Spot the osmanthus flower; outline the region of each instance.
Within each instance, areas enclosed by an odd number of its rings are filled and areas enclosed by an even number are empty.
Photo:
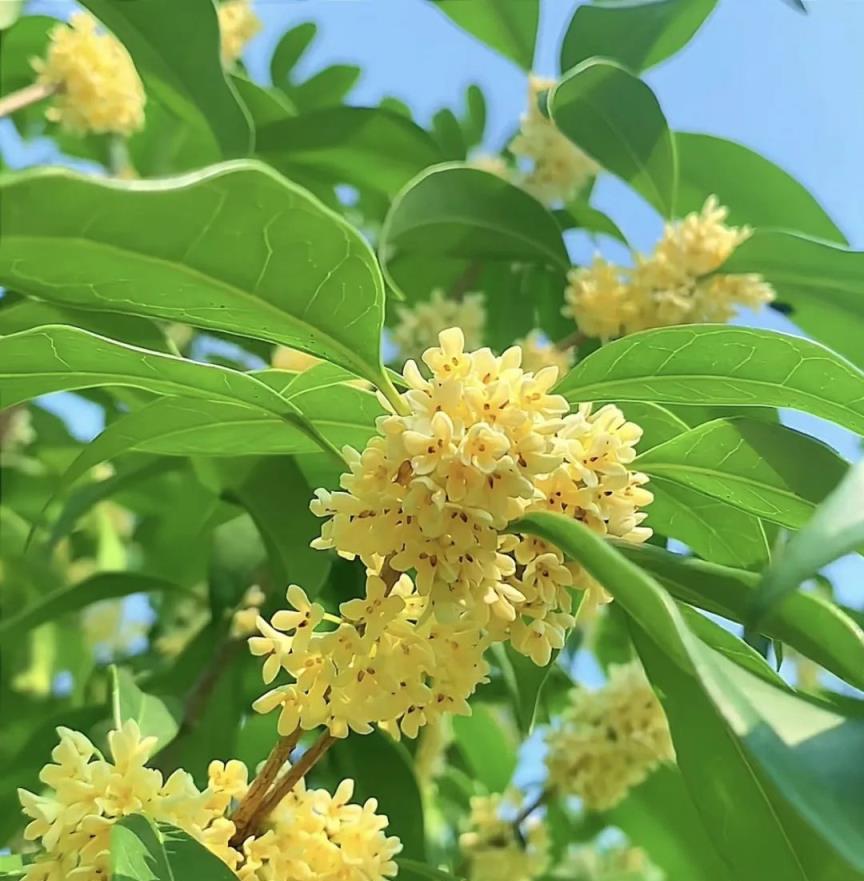
[[[462,331],[456,327],[440,333],[440,344],[422,356],[432,378],[425,378],[413,361],[403,371],[409,390],[401,396],[407,414],[380,417],[377,432],[363,451],[344,450],[349,471],[341,477],[342,492],[319,491],[310,508],[326,521],[314,546],[361,559],[367,569],[366,596],[343,604],[338,616],[328,616],[297,587],[289,589],[290,609],[259,623],[260,635],[249,642],[253,654],[264,658],[264,681],[270,685],[282,669],[292,678],[264,695],[253,705],[260,712],[280,711],[280,733],[325,725],[334,736],[369,732],[374,725],[413,737],[420,727],[447,714],[469,713],[467,700],[489,672],[483,654],[491,643],[509,640],[516,650],[544,666],[564,643],[566,630],[574,623],[572,589],[588,590],[590,603],[609,599],[599,586],[555,548],[540,539],[508,533],[510,525],[528,511],[551,510],[579,520],[598,533],[640,543],[650,535],[640,508],[651,501],[643,475],[629,470],[641,431],[613,407],[580,406],[573,414],[564,398],[550,393],[559,371],[549,366],[535,374],[522,370],[518,346],[497,357],[488,348],[466,353]]]
[[[112,133],[128,137],[143,127],[146,97],[142,83],[131,58],[122,43],[109,33],[99,33],[96,19],[87,13],[75,13],[67,24],[59,24],[52,29],[47,54],[43,59],[34,59],[32,63],[38,74],[38,82],[56,91],[45,116],[75,134]]]
[[[680,221],[666,225],[663,236],[651,255],[638,255],[634,267],[619,267],[598,257],[590,267],[571,269],[565,294],[564,315],[575,319],[580,330],[589,336],[606,340],[649,328],[701,322],[726,322],[735,315],[739,307],[757,308],[771,302],[775,295],[772,287],[757,274],[725,274],[718,271],[739,245],[752,234],[750,228],[729,226],[725,223],[728,211],[711,195],[700,212],[693,212]]]
[[[434,289],[428,300],[418,302],[410,306],[396,305],[398,322],[392,330],[392,340],[399,349],[400,356],[403,360],[419,358],[425,350],[436,343],[439,333],[447,328],[457,326],[461,328],[468,348],[478,348],[482,343],[486,322],[486,313],[483,293],[466,293],[459,299],[447,298],[442,290]]]
[[[237,830],[229,812],[248,793],[248,768],[238,760],[210,762],[207,788],[199,792],[189,774],[178,769],[166,781],[159,771],[146,767],[157,741],[142,735],[135,721],[130,721],[108,735],[112,761],[105,760],[85,735],[65,728],[57,729],[61,740],[39,777],[47,789],[39,796],[21,789],[19,793],[24,812],[31,820],[24,833],[27,840],[40,842],[42,848],[34,863],[27,867],[23,881],[110,881],[110,829],[120,818],[136,812],[183,829],[223,861],[242,881],[282,881],[286,878],[327,879],[342,881],[379,881],[396,875],[395,855],[402,849],[398,838],[385,836],[387,818],[376,813],[377,804],[373,798],[361,805],[349,803],[353,793],[353,781],[343,781],[332,796],[324,790],[307,790],[301,779],[258,829],[238,846],[231,841]],[[281,773],[291,770],[287,762]]]
[[[472,797],[467,830],[459,838],[460,850],[469,863],[469,881],[531,881],[543,875],[548,867],[548,833],[541,819],[532,816],[522,823],[519,834],[514,823],[522,804],[522,795],[516,791],[503,794]]]
[[[561,794],[578,796],[589,810],[606,810],[618,804],[631,789],[643,781],[661,762],[674,762],[675,754],[665,714],[639,663],[635,661],[625,665],[612,665],[608,683],[596,691],[575,690],[559,727],[551,729],[547,737],[548,786]]]
[[[261,31],[262,25],[260,20],[252,9],[250,0],[225,0],[218,7],[218,15],[220,31],[222,60],[226,67],[233,65],[240,57],[249,41]]]
[[[516,182],[546,205],[566,203],[572,200],[598,172],[600,166],[559,131],[554,122],[543,114],[538,105],[541,93],[555,86],[557,81],[531,75],[529,79],[528,107],[521,118],[520,132],[509,145],[509,149],[515,156],[528,160],[531,169],[517,177]]]
[[[522,367],[524,371],[537,372],[544,368],[551,366],[556,368],[559,372],[559,377],[563,377],[573,365],[574,357],[572,349],[560,349],[550,342],[541,331],[534,329],[527,336],[515,342],[522,350]]]

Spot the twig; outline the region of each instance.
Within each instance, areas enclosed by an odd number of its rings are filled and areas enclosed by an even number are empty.
[[[288,760],[300,739],[302,732],[299,727],[291,734],[281,738],[274,747],[264,765],[250,786],[246,794],[233,813],[231,818],[235,825],[236,830],[231,843],[236,846],[241,845],[253,829],[253,823],[258,815],[263,801],[282,768]]]
[[[556,343],[554,347],[560,351],[565,351],[573,347],[578,347],[587,340],[587,336],[580,331],[576,331]]]
[[[520,826],[525,820],[548,800],[552,793],[550,789],[544,789],[535,799],[527,804],[517,815],[513,822],[516,827]]]
[[[295,786],[317,763],[335,742],[336,738],[328,733],[323,734],[289,771],[284,777],[276,782],[271,790],[263,796],[243,827],[239,825],[236,818],[232,818],[237,826],[237,831],[231,841],[241,843],[249,835],[255,833],[261,824]]]
[[[40,83],[35,83],[0,98],[0,118],[7,116],[49,97],[58,91],[58,86]]]

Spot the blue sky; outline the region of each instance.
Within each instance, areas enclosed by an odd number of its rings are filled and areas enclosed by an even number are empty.
[[[646,74],[675,130],[707,132],[741,142],[786,168],[816,195],[857,249],[864,245],[864,0],[809,0],[810,15],[799,14],[782,0],[719,0],[717,9],[686,49]],[[514,129],[525,100],[525,73],[460,30],[426,0],[258,0],[256,7],[266,27],[250,46],[245,59],[254,78],[267,81],[270,52],[285,29],[311,19],[319,25],[319,34],[298,70],[307,75],[337,61],[358,64],[364,74],[350,99],[353,104],[374,103],[387,94],[404,99],[422,122],[441,106],[457,106],[470,82],[482,86],[490,106],[486,148],[498,149]],[[658,217],[627,189],[607,176],[597,185],[597,204],[612,215],[638,249],[650,248],[660,229]],[[574,0],[544,0],[535,69],[540,74],[556,74],[558,49],[564,29],[578,3]],[[859,439],[797,414],[789,422],[817,434],[850,459],[860,456]],[[864,564],[857,558],[838,563],[834,570],[848,600],[860,595]],[[65,0],[33,0],[28,10],[65,17],[72,5]],[[744,321],[782,330],[795,329],[774,313],[743,317]],[[71,411],[78,430],[90,435],[95,427],[92,413],[82,407]],[[21,152],[13,149],[16,163],[44,160],[43,150]],[[0,130],[0,144],[11,147],[8,127]]]

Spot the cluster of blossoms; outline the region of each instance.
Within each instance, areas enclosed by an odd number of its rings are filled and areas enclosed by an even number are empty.
[[[581,405],[573,414],[564,398],[548,393],[559,372],[552,366],[531,374],[520,367],[521,351],[517,346],[496,357],[488,348],[466,354],[462,331],[454,327],[439,334],[440,346],[423,353],[430,379],[410,360],[402,371],[409,390],[400,397],[405,414],[379,417],[378,432],[361,452],[345,448],[350,471],[341,477],[342,492],[317,491],[312,513],[327,519],[314,546],[361,559],[367,569],[366,597],[341,604],[340,616],[329,616],[294,585],[287,596],[294,610],[280,610],[250,643],[253,653],[266,658],[263,677],[268,684],[284,669],[295,680],[264,695],[254,706],[263,713],[279,708],[282,733],[325,725],[337,738],[378,725],[395,734],[415,735],[419,727],[445,713],[468,713],[467,699],[489,672],[482,654],[492,642],[506,640],[539,665],[546,665],[574,622],[571,589],[590,589],[590,601],[606,599],[603,589],[557,549],[537,538],[508,533],[510,525],[528,511],[554,511],[579,520],[600,534],[640,543],[650,535],[640,508],[651,501],[644,475],[628,470],[641,430],[625,420],[617,407]]]
[[[727,210],[711,195],[700,213],[691,213],[681,221],[667,225],[662,238],[650,256],[638,256],[634,268],[621,268],[598,257],[591,266],[571,270],[565,296],[564,314],[575,319],[581,331],[590,336],[606,340],[649,328],[701,322],[725,322],[734,316],[739,306],[757,308],[774,300],[774,290],[757,274],[714,274],[752,231],[746,227],[737,228],[726,225]]]
[[[353,782],[344,780],[333,795],[323,790],[307,790],[302,781],[282,800],[257,834],[249,836],[238,848],[231,844],[237,828],[228,815],[232,805],[248,791],[248,771],[240,761],[210,763],[207,789],[199,791],[188,773],[178,769],[166,781],[158,770],[145,767],[156,745],[155,738],[142,738],[136,722],[129,721],[108,736],[113,761],[105,761],[85,735],[65,728],[58,729],[60,742],[51,755],[55,763],[46,765],[39,776],[48,792],[40,796],[21,789],[19,793],[24,812],[31,820],[25,831],[25,839],[41,842],[42,853],[27,870],[22,881],[107,881],[110,877],[110,839],[113,823],[130,814],[143,814],[157,822],[165,822],[186,831],[229,866],[242,881],[281,881],[286,878],[312,878],[324,881],[380,881],[397,873],[393,857],[401,848],[398,839],[384,835],[388,819],[375,813],[377,804],[373,798],[361,806],[348,804],[353,792]]]
[[[522,351],[522,366],[523,370],[536,373],[546,367],[552,366],[558,370],[559,377],[563,377],[574,364],[574,354],[572,348],[560,349],[550,342],[541,331],[534,329],[524,338],[516,341],[515,345],[519,346]]]
[[[665,714],[639,663],[633,662],[625,665],[611,666],[608,684],[596,691],[575,690],[569,706],[563,715],[561,726],[550,731],[547,737],[548,752],[546,760],[550,787],[561,794],[578,796],[589,810],[606,810],[619,803],[631,789],[643,781],[660,763],[674,761],[675,755]]]
[[[645,851],[638,847],[623,845],[601,849],[596,846],[579,848],[569,853],[556,875],[568,881],[626,881],[664,881],[665,875],[657,866],[652,863]]]
[[[509,145],[509,149],[515,156],[528,160],[531,165],[530,170],[518,176],[516,183],[546,205],[570,202],[597,173],[599,168],[595,162],[558,130],[554,122],[543,114],[538,105],[541,93],[555,86],[557,81],[531,76],[529,80],[529,96],[528,107],[521,119],[520,132]]]
[[[518,833],[515,822],[522,804],[521,793],[514,791],[504,795],[498,794],[472,797],[468,828],[459,838],[460,851],[469,863],[469,881],[532,881],[542,875],[548,867],[548,835],[545,825],[537,817],[531,817],[521,824],[521,829]]]
[[[59,24],[52,29],[46,58],[32,61],[39,83],[55,90],[54,100],[46,112],[48,119],[59,123],[64,129],[78,134],[95,133],[111,133],[129,136],[143,127],[146,96],[142,83],[131,58],[122,43],[111,34],[98,32],[96,20],[87,13],[75,13],[67,24]]]
[[[228,67],[234,64],[240,57],[247,43],[260,32],[262,25],[260,20],[252,10],[250,0],[226,0],[218,6],[218,17],[220,30],[221,52],[223,64]]]
[[[473,349],[481,347],[486,324],[486,314],[483,295],[479,293],[468,293],[460,300],[446,298],[442,290],[438,289],[432,291],[429,301],[421,301],[410,307],[396,305],[398,321],[392,332],[393,342],[398,346],[400,355],[403,360],[420,358],[425,350],[436,343],[440,332],[450,327],[458,327],[462,330],[467,348]]]

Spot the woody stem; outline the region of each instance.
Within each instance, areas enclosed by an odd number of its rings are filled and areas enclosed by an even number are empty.
[[[0,118],[7,116],[53,95],[59,88],[55,85],[35,83],[0,98]]]
[[[293,733],[280,739],[273,748],[265,764],[250,786],[246,794],[233,813],[231,818],[235,825],[236,830],[231,842],[238,847],[254,830],[253,824],[260,813],[261,805],[281,769],[298,743],[302,733],[299,726]]]

